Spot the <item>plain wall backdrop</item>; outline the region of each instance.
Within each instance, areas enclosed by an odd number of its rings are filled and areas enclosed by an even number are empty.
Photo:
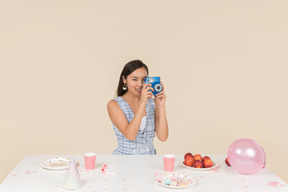
[[[107,102],[114,97],[120,73],[124,65],[130,60],[140,59],[148,65],[151,76],[159,75],[165,85],[167,97],[166,107],[170,132],[168,140],[163,143],[156,138],[154,143],[159,154],[171,153],[182,154],[188,152],[206,154],[226,154],[231,143],[240,138],[250,138],[259,142],[265,150],[267,159],[267,167],[288,183],[287,169],[288,153],[287,137],[288,95],[287,85],[288,79],[288,22],[288,0],[207,0],[203,1],[193,0],[82,0],[53,0],[49,1],[27,0],[0,1],[0,183],[7,176],[22,158],[25,154],[83,154],[91,151],[101,154],[111,154],[117,143],[106,108]]]

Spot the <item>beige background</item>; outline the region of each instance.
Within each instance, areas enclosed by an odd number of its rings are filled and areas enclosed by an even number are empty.
[[[167,99],[167,110],[170,132],[169,138],[164,144],[155,138],[155,145],[159,154],[169,153],[182,154],[188,152],[206,154],[226,154],[228,147],[234,140],[245,137],[254,139],[260,143],[265,150],[267,158],[267,166],[288,183],[287,169],[288,155],[287,135],[288,95],[287,85],[288,79],[288,35],[287,13],[288,4],[287,0],[246,0],[242,1],[218,0],[199,1],[195,0],[178,1],[174,0],[125,0],[95,1],[58,0],[50,1],[26,0],[0,1],[0,160],[0,183],[26,154],[81,154],[91,151],[101,154],[111,154],[117,143],[106,109],[106,103],[114,97],[120,72],[125,64],[132,59],[140,59],[149,66],[150,75],[160,75],[166,87]]]

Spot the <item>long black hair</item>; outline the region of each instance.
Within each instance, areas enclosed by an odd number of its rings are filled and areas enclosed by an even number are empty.
[[[129,74],[130,74],[137,69],[144,67],[146,69],[147,73],[147,75],[149,74],[148,67],[140,60],[133,60],[129,62],[124,66],[124,67],[120,75],[117,91],[117,96],[121,96],[125,94],[127,92],[127,88],[126,90],[123,90],[123,84],[124,86],[123,77],[126,79]]]

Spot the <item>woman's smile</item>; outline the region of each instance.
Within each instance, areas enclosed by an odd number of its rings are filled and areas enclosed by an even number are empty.
[[[142,87],[138,88],[136,88],[136,91],[139,93],[141,93]]]

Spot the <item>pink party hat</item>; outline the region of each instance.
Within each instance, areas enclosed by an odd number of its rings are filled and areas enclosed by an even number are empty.
[[[63,188],[68,189],[77,189],[81,188],[83,184],[80,178],[79,174],[74,158],[71,158],[71,162],[67,171],[66,177],[63,186]]]

